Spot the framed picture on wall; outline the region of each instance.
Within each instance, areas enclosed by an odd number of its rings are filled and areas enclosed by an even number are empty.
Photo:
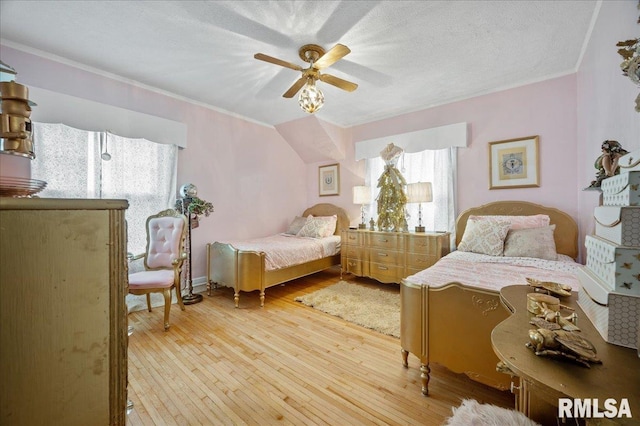
[[[339,195],[339,164],[330,164],[332,165],[319,166],[319,195],[324,196]]]
[[[539,135],[521,138],[498,141],[489,143],[489,174],[490,180],[489,189],[523,188],[532,187],[539,187],[539,162],[538,149]]]

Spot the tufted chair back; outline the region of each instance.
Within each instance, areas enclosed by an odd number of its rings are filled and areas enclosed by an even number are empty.
[[[169,318],[171,303],[171,291],[175,290],[177,300],[181,310],[185,310],[181,295],[180,278],[183,262],[186,257],[185,248],[185,241],[188,229],[187,217],[172,209],[168,209],[148,218],[146,223],[147,237],[147,243],[146,252],[140,255],[131,257],[132,261],[144,257],[144,271],[129,274],[129,294],[146,295],[148,311],[151,312],[150,293],[163,293],[165,302],[164,313],[164,326],[165,332],[170,327]]]
[[[145,269],[173,269],[172,263],[174,259],[178,259],[184,251],[184,240],[186,224],[183,218],[170,216],[158,217],[151,216],[147,221],[147,251],[145,259]]]

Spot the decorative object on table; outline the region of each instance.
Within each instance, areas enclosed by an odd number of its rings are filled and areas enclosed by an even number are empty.
[[[28,87],[17,83],[15,79],[17,74],[13,68],[0,61],[0,196],[23,197],[30,197],[46,188],[46,182],[31,179],[31,160],[35,158],[35,151],[32,139],[32,123],[30,117],[32,109],[36,104],[28,99]]]
[[[601,146],[602,154],[594,161],[594,166],[597,170],[596,179],[591,182],[588,188],[600,188],[603,180],[614,175],[618,175],[620,171],[619,162],[620,157],[628,153],[621,145],[618,141],[612,140],[605,140]]]
[[[572,288],[568,285],[549,281],[542,281],[535,279],[526,277],[526,280],[529,285],[539,290],[547,291],[551,294],[558,296],[570,296]]]
[[[539,187],[539,158],[538,153],[539,135],[493,142],[489,142],[489,174],[490,182],[489,189],[495,189],[518,188]]]
[[[618,52],[622,57],[623,61],[620,65],[623,75],[629,78],[633,84],[640,87],[640,38],[636,38],[618,42],[615,46],[619,47]],[[640,112],[640,92],[635,101],[635,111]],[[640,10],[640,1],[637,6]],[[640,17],[637,22],[640,23]]]
[[[332,165],[319,166],[319,196],[326,196],[339,195],[339,164],[330,164]]]
[[[405,208],[407,201],[407,197],[404,189],[406,185],[405,179],[396,166],[399,158],[404,150],[390,142],[380,154],[381,158],[385,161],[385,167],[383,172],[378,181],[378,187],[380,190],[377,200],[377,204],[378,220],[377,221],[378,229],[384,231],[397,231],[395,232],[407,231],[408,228],[405,213]]]
[[[211,203],[197,197],[197,187],[190,183],[183,185],[180,189],[180,194],[181,198],[176,201],[175,209],[186,216],[188,220],[188,227],[186,247],[187,251],[187,258],[185,264],[185,284],[188,294],[182,297],[183,303],[188,305],[197,303],[203,300],[202,294],[193,294],[192,277],[191,233],[192,229],[198,228],[200,215],[208,216],[215,210]]]
[[[418,203],[418,226],[415,227],[415,232],[425,232],[425,228],[422,224],[422,213],[421,206],[423,202],[432,202],[432,186],[430,182],[418,182],[416,183],[411,183],[407,185],[407,197],[408,203]]]
[[[536,316],[531,318],[530,323],[534,325],[538,328],[542,328],[554,330],[561,329],[568,331],[580,331],[579,327],[576,325],[577,321],[577,316],[574,311],[569,315],[564,317],[561,314],[561,308],[572,311],[575,310],[560,304],[560,299],[549,295],[534,292],[527,294],[527,310]]]
[[[529,330],[529,342],[525,345],[534,351],[535,355],[554,357],[571,360],[576,362],[590,369],[590,363],[601,363],[601,361],[597,356],[597,351],[593,344],[578,333],[564,330],[550,330],[543,328]]]
[[[358,229],[366,229],[367,227],[365,220],[365,211],[364,206],[370,204],[371,200],[371,192],[370,187],[364,186],[353,186],[353,203],[361,205],[361,222],[358,226]]]
[[[372,217],[369,222],[369,230],[371,231],[375,231],[375,225],[376,223],[374,219]]]

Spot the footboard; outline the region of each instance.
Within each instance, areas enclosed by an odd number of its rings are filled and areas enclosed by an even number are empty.
[[[265,289],[265,262],[264,253],[260,252],[239,250],[235,248],[230,244],[215,242],[206,245],[207,251],[207,289],[209,296],[211,293],[211,284],[234,288],[234,298],[235,306],[239,307],[239,291],[250,292],[256,290],[260,290],[260,302],[262,307],[264,305]]]
[[[451,283],[441,287],[431,288],[429,286],[409,283],[404,280],[401,286],[401,343],[404,367],[408,367],[408,354],[412,353],[419,358],[423,394],[428,395],[429,363],[437,363],[457,373],[463,373],[474,380],[501,390],[509,389],[510,380],[508,376],[495,370],[499,360],[491,347],[491,333],[494,327],[510,315],[501,305],[499,293],[469,287],[459,283]]]

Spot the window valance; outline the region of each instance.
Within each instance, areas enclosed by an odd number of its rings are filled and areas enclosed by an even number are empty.
[[[466,147],[468,143],[468,131],[466,122],[459,123],[399,134],[358,142],[355,145],[355,160],[358,160],[378,157],[383,149],[390,143],[403,148],[406,153],[413,153],[428,150],[438,150],[453,147]]]
[[[43,123],[62,123],[68,126],[88,131],[107,131],[119,136],[134,139],[144,139],[160,143],[176,145],[185,149],[187,145],[187,128],[185,124],[171,120],[68,95],[40,88],[29,86],[29,98],[38,105],[33,109],[32,120]]]

